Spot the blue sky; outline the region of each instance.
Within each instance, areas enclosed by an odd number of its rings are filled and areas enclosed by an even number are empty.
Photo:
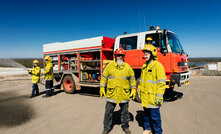
[[[62,0],[58,1],[54,0],[0,0],[0,57],[7,58],[37,58],[42,57],[42,45],[46,43],[70,41],[75,40],[99,36],[115,37],[117,35],[122,35],[125,31],[129,33],[134,33],[148,29],[149,25],[158,25],[163,29],[169,29],[177,34],[183,46],[184,50],[188,53],[190,57],[221,57],[221,12],[220,8],[221,2],[217,0],[135,0],[101,0],[103,1],[95,0]]]

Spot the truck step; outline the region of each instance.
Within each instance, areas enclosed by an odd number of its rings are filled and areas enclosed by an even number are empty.
[[[98,83],[90,83],[86,82],[83,82],[76,84],[76,86],[80,86],[91,87],[100,87],[100,84]]]

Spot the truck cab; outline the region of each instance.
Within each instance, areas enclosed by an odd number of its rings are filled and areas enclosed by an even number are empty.
[[[147,37],[151,37],[153,40],[152,45],[154,45],[157,49],[157,51],[158,61],[162,63],[165,69],[167,84],[168,88],[173,88],[176,83],[179,87],[183,84],[188,84],[189,82],[190,76],[191,74],[188,67],[188,56],[185,52],[179,40],[177,35],[173,32],[165,29],[162,29],[151,27],[149,31],[142,32],[138,33],[128,34],[117,36],[115,40],[114,51],[118,48],[122,48],[126,51],[125,62],[127,62],[133,68],[135,72],[136,78],[139,78],[141,72],[142,66],[145,62],[144,56],[142,50],[145,46]]]

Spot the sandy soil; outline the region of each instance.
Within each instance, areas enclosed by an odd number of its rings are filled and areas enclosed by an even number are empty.
[[[98,90],[93,88],[88,88],[71,95],[61,92],[57,89],[57,93],[55,96],[48,98],[42,98],[43,93],[39,96],[31,99],[28,98],[31,92],[31,88],[30,77],[24,76],[19,79],[15,79],[0,81],[0,133],[3,134],[56,134],[100,134],[103,128],[102,121],[103,123],[104,109],[106,101],[104,98],[100,99],[98,95]],[[193,77],[189,86],[176,87],[175,91],[166,97],[166,101],[161,108],[163,130],[165,134],[219,134],[221,130],[221,97],[221,77],[202,77]],[[143,111],[141,105],[131,100],[129,109],[131,118],[130,127],[132,134],[142,134],[143,128]],[[120,126],[120,118],[119,106],[117,106],[114,113],[114,127],[110,134],[124,134]],[[39,84],[40,89],[44,94],[44,86]]]

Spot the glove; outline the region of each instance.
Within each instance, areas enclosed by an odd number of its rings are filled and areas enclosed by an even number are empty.
[[[132,89],[130,95],[131,98],[132,96],[134,101],[136,94],[136,89]]]
[[[155,100],[155,104],[158,106],[160,106],[163,102],[163,98],[161,98],[157,97]]]
[[[105,89],[103,86],[101,89],[100,87],[100,98],[103,98],[101,97],[106,96]]]
[[[32,70],[28,70],[28,73],[31,74],[32,74]]]

